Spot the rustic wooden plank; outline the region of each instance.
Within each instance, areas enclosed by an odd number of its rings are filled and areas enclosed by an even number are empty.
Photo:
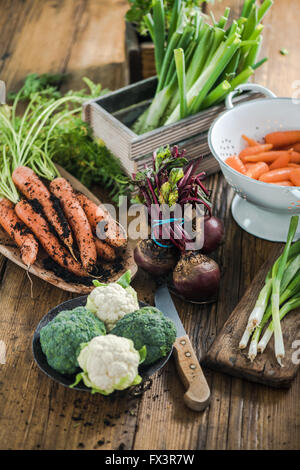
[[[0,365],[0,449],[27,449],[116,449],[120,447],[131,448],[133,444],[139,398],[134,398],[120,402],[88,394],[80,394],[57,385],[42,374],[32,360],[31,341],[34,329],[39,320],[50,308],[72,296],[34,277],[34,299],[30,298],[29,282],[25,272],[0,256],[0,281],[4,275],[0,288],[0,337],[7,345],[7,365]],[[121,87],[124,83],[122,51],[124,46],[121,32],[125,2],[115,2],[106,29],[102,28],[112,3],[107,1],[98,2],[98,14],[93,18],[97,3],[78,0],[56,2],[46,1],[42,3],[34,0],[5,2],[1,1],[0,72],[1,76],[8,84],[8,88],[16,87],[28,72],[69,72],[69,61],[74,79],[68,82],[69,87],[74,85],[83,68],[80,61],[84,62],[85,69],[83,75],[91,71],[91,61],[96,60],[93,78],[101,80],[103,76],[107,77],[105,86]],[[105,13],[101,19],[101,24],[94,39],[94,34],[101,11]],[[120,32],[116,41],[107,38],[109,33],[114,36],[115,27]],[[90,42],[91,52],[85,57],[86,40]],[[105,193],[101,190],[96,193],[104,201],[108,201]],[[81,56],[72,53],[72,46],[81,49]],[[88,5],[88,16],[81,16]],[[99,63],[100,48],[103,52]],[[110,43],[114,49],[109,49]]]
[[[37,279],[34,291],[40,297],[33,302],[29,297],[29,285],[23,271],[8,262],[0,292],[0,310],[1,334],[9,344],[8,366],[0,366],[0,448],[81,449],[79,448],[116,449],[123,443],[125,448],[182,449],[298,449],[300,440],[300,410],[298,404],[300,389],[299,374],[289,391],[278,391],[206,370],[207,377],[212,390],[212,400],[210,408],[203,413],[192,412],[182,405],[183,388],[178,380],[173,361],[154,377],[152,388],[140,399],[136,399],[126,406],[123,402],[107,402],[100,396],[81,395],[61,387],[48,380],[33,364],[30,346],[30,337],[37,322],[48,309],[69,297]],[[268,257],[271,244],[254,238],[239,229],[232,219],[229,208],[232,196],[221,176],[217,175],[210,179],[210,184],[214,191],[213,200],[216,205],[216,214],[226,219],[226,234],[225,243],[215,255],[224,269],[218,305],[197,307],[175,299],[176,304],[199,357],[206,351],[252,280],[256,272]],[[0,51],[10,51],[2,45],[10,44],[17,25],[31,8],[32,0],[24,2],[13,1],[1,8],[0,27],[1,25]],[[285,26],[286,9],[281,2],[275,2],[273,9],[278,8],[280,24],[274,33],[278,34],[278,42],[294,55],[293,42],[287,45],[286,37],[299,38],[297,15]],[[290,56],[281,57],[276,50],[271,58],[275,68],[268,68],[268,76],[257,76],[260,83],[265,84],[270,80],[277,80],[278,89],[283,90],[281,94],[289,94],[290,81],[282,77],[282,68]],[[153,281],[146,275],[139,274],[134,282],[140,297],[151,303],[154,289]],[[25,59],[19,63],[10,59],[10,75],[22,77],[26,73],[16,70],[20,65],[24,66]],[[61,37],[61,24],[51,36],[49,47],[53,47],[51,40]],[[61,57],[58,51],[57,62],[53,63],[53,71],[62,70]],[[117,417],[120,412],[120,418],[109,419],[114,426],[105,425],[106,413]],[[263,47],[271,47],[267,27]],[[298,67],[297,59],[290,63],[289,72],[293,75],[293,67]],[[226,3],[216,3],[214,8],[221,12]],[[227,0],[226,4],[235,6],[241,3],[234,0]],[[11,58],[0,60],[1,79],[3,75],[3,63]],[[29,59],[26,66],[32,69]]]
[[[72,39],[72,44],[67,61],[67,69],[71,76],[71,86],[68,82],[65,86],[78,88],[82,87],[81,80],[83,76],[87,76],[97,82],[101,82],[102,86],[112,89],[118,89],[121,83],[125,84],[128,80],[125,62],[125,23],[124,18],[128,5],[127,0],[113,0],[100,2],[97,0],[88,0],[83,2],[83,7],[78,19],[76,30]]]
[[[69,449],[86,448],[106,448],[117,449],[122,442],[128,449],[132,444],[135,427],[137,399],[118,401],[97,395],[93,396],[88,393],[80,393],[64,388],[53,382],[43,374],[33,362],[31,348],[32,335],[36,325],[43,315],[52,307],[72,296],[37,279],[34,282],[34,299],[30,298],[29,282],[24,271],[9,263],[0,289],[1,305],[0,313],[1,337],[7,347],[7,364],[1,367],[0,402],[0,449],[27,449]],[[105,439],[104,445],[97,442]]]
[[[115,0],[99,2],[95,0],[63,0],[59,2],[48,0],[41,2],[34,0],[23,2],[19,0],[13,0],[7,7],[7,2],[0,0],[1,11],[6,11],[6,15],[0,15],[3,26],[0,47],[0,76],[7,84],[9,89],[18,87],[25,76],[31,72],[42,73],[71,73],[67,84],[68,88],[82,88],[82,77],[86,75],[93,79],[102,83],[103,87],[116,88],[126,81],[124,61],[125,56],[124,45],[125,26],[123,17],[127,8],[127,2]]]
[[[300,94],[299,92],[300,88],[299,82],[300,72],[299,52],[300,46],[299,21],[299,10],[300,6],[298,0],[286,0],[282,2],[275,1],[272,7],[265,18],[264,22],[265,28],[263,33],[264,37],[262,52],[261,57],[267,56],[270,60],[255,72],[255,81],[269,88],[279,96],[294,96],[299,98]],[[284,56],[280,54],[280,50],[284,48],[288,50],[288,55]]]

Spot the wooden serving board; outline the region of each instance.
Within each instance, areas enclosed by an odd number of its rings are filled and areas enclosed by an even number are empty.
[[[79,294],[88,294],[93,288],[93,286],[87,286],[82,284],[67,282],[49,270],[45,269],[43,265],[43,260],[49,256],[39,246],[39,252],[37,260],[34,265],[30,268],[29,275],[33,274],[38,277],[66,291],[67,291]],[[108,280],[102,282],[114,282],[125,272],[130,268],[133,279],[137,271],[137,267],[134,261],[133,254],[133,247],[131,242],[129,240],[127,247],[123,250],[120,251],[120,256],[123,267],[119,270],[117,272],[113,270],[112,264],[104,261],[102,263],[103,268],[111,271],[111,275]],[[27,268],[23,263],[20,256],[20,252],[13,242],[3,230],[0,225],[0,253],[2,254],[19,266],[26,270]],[[69,181],[74,189],[80,191],[96,203],[100,204],[100,200],[74,177],[62,168],[57,166],[61,175]]]
[[[239,342],[245,329],[250,314],[255,304],[258,295],[264,283],[265,278],[268,271],[273,264],[275,260],[280,254],[281,250],[276,246],[270,258],[263,266],[241,300],[224,325],[221,331],[213,343],[203,360],[203,364],[210,368],[226,373],[276,388],[285,387],[289,387],[297,372],[300,364],[300,309],[291,312],[281,321],[286,355],[283,362],[284,367],[280,367],[276,360],[274,350],[274,342],[272,337],[263,354],[258,354],[253,364],[247,357],[248,351],[248,347],[242,351],[238,348]],[[298,340],[298,345],[294,342]]]

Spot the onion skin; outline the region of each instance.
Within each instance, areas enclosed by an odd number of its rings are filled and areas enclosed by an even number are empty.
[[[219,219],[213,216],[205,216],[204,223],[204,242],[203,246],[201,250],[203,253],[208,254],[216,250],[221,243],[223,239],[224,235],[224,226],[223,222]]]
[[[220,270],[218,265],[215,261],[200,253],[190,252],[186,252],[179,260],[173,272],[173,280],[174,286],[177,292],[189,300],[198,301],[202,301],[210,298],[216,294],[218,290],[220,281]]]
[[[146,240],[141,240],[136,246],[134,250],[134,259],[136,263],[139,267],[152,274],[156,276],[164,275],[165,274],[172,270],[175,266],[178,258],[177,254],[177,250],[174,248],[165,248],[158,246],[151,238]]]

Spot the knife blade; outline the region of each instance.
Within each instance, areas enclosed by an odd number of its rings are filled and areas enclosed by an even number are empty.
[[[206,408],[210,401],[210,392],[209,387],[191,343],[178,314],[167,286],[163,285],[156,290],[155,297],[155,306],[167,317],[173,321],[176,327],[177,337],[173,346],[174,350],[177,369],[180,377],[186,389],[184,396],[184,403],[190,408],[196,411],[200,411]]]

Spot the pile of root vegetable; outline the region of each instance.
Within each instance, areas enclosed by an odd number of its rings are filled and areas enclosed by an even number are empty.
[[[135,198],[135,202],[145,204],[148,214],[148,222],[151,227],[151,238],[141,240],[137,245],[134,252],[134,257],[136,264],[156,277],[165,277],[172,273],[172,283],[178,293],[189,300],[196,301],[203,301],[211,299],[216,295],[220,280],[220,270],[218,264],[212,259],[207,256],[218,248],[224,236],[224,227],[222,221],[212,215],[210,193],[203,184],[204,172],[197,172],[199,161],[188,162],[183,152],[179,152],[175,145],[172,149],[168,146],[159,149],[153,153],[153,164],[133,176],[133,183],[138,192]],[[192,210],[192,217],[194,234],[186,230],[185,219],[177,218],[175,211],[175,203],[184,210],[189,205]],[[190,248],[196,230],[202,231],[202,246],[195,249]],[[195,225],[196,212],[199,207],[203,208],[201,213],[202,225]],[[165,207],[169,207],[167,218],[165,218]]]
[[[28,269],[36,262],[40,245],[51,259],[44,260],[44,266],[58,274],[66,280],[73,281],[75,277],[86,281],[100,273],[101,264],[97,263],[97,258],[113,263],[118,258],[117,249],[126,245],[126,233],[106,211],[82,194],[76,193],[68,181],[60,175],[52,160],[53,155],[49,148],[49,143],[53,137],[53,131],[59,123],[67,122],[74,113],[78,113],[78,105],[82,104],[83,98],[77,94],[43,100],[40,93],[33,93],[22,116],[17,115],[17,107],[24,89],[20,89],[11,106],[0,106],[0,224],[20,249],[21,259]],[[105,233],[104,241],[96,237],[96,228],[100,221]]]
[[[28,166],[16,166],[10,175],[7,160],[6,162],[7,173],[2,172],[1,186],[7,185],[4,197],[0,201],[0,223],[3,228],[19,247],[22,260],[28,269],[36,262],[39,246],[43,248],[50,258],[62,268],[73,275],[81,278],[98,276],[97,258],[113,262],[117,256],[117,249],[126,245],[126,235],[109,214],[83,194],[75,191],[66,179],[58,175],[49,182],[44,181]],[[96,229],[99,222],[105,224],[106,237],[104,241],[96,237]]]

